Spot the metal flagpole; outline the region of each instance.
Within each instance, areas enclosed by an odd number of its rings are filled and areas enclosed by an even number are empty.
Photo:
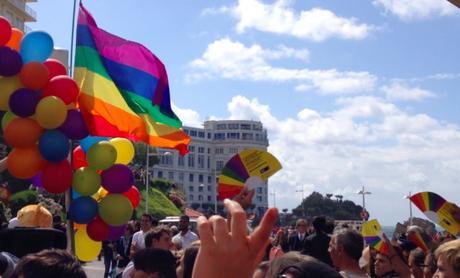
[[[148,145],[145,147],[147,148],[146,153],[146,169],[145,174],[146,172],[145,183],[146,183],[145,186],[145,213],[148,213],[148,208],[149,190],[149,154],[150,146]]]

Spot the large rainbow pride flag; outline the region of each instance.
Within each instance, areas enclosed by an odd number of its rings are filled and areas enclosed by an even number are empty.
[[[164,65],[157,57],[141,44],[123,39],[99,28],[90,13],[80,4],[78,20],[74,78],[81,88],[78,104],[91,135],[128,138],[137,141],[142,141],[153,146],[165,148],[175,148],[182,154],[186,153],[190,138],[181,129],[182,123],[171,109],[168,79]]]

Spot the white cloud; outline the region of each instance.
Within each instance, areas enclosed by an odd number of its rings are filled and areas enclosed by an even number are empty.
[[[427,98],[433,98],[437,95],[431,92],[417,87],[415,88],[411,88],[404,84],[400,83],[394,83],[387,86],[382,86],[381,89],[386,95],[386,98],[390,100],[416,101],[420,101]]]
[[[185,109],[177,107],[173,102],[172,105],[172,109],[182,122],[184,126],[198,127],[202,127],[202,122],[203,122],[200,118],[200,117],[199,113],[191,109]]]
[[[237,31],[242,32],[248,29],[254,29],[259,31],[280,34],[284,34],[303,39],[315,41],[322,41],[334,37],[345,39],[362,39],[368,36],[376,27],[358,22],[357,18],[346,18],[338,16],[329,10],[319,8],[315,8],[298,12],[291,7],[293,1],[285,0],[277,0],[271,4],[266,4],[262,1],[258,0],[239,0],[235,7],[224,7],[212,11],[229,12],[238,20]]]
[[[264,49],[258,43],[248,47],[241,43],[225,38],[210,43],[202,57],[191,62],[190,67],[193,71],[186,76],[187,81],[195,81],[208,78],[220,78],[259,81],[275,81],[280,82],[293,81],[302,82],[302,86],[297,89],[303,89],[307,86],[312,86],[318,90],[323,94],[351,94],[370,91],[374,88],[377,78],[368,72],[340,71],[335,69],[321,70],[311,70],[307,68],[285,68],[272,66],[267,62],[270,60],[279,59],[288,57],[306,59],[308,55],[308,51],[304,49],[298,50],[293,49],[282,46],[276,50]]]
[[[374,0],[373,4],[377,6],[382,6],[386,11],[391,13],[395,15],[401,19],[407,21],[418,19],[430,18],[437,16],[448,16],[457,14],[458,16],[459,12],[458,9],[446,0]]]

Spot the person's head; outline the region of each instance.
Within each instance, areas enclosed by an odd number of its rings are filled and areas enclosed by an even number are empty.
[[[180,217],[179,226],[180,227],[178,227],[181,232],[187,232],[189,228],[190,219],[189,218],[187,215],[183,215]]]
[[[308,225],[306,220],[304,219],[298,219],[296,222],[296,228],[297,232],[302,234],[306,233],[307,229],[307,225]]]
[[[133,225],[129,223],[128,223],[125,229],[124,234],[125,237],[129,237],[134,234],[134,229],[135,229]]]
[[[391,272],[395,270],[394,269],[390,260],[388,256],[384,254],[380,253],[377,253],[374,264],[375,266],[375,272],[378,278],[379,277],[383,276],[383,275]]]
[[[363,239],[362,235],[355,230],[351,229],[341,229],[333,235],[329,244],[329,252],[334,265],[335,266],[342,270],[347,267],[351,264],[357,266],[360,258],[362,256],[363,248],[364,248]]]
[[[170,251],[156,248],[146,248],[140,250],[135,253],[133,260],[134,266],[134,270],[131,274],[131,278],[149,278],[153,277],[164,278],[176,278],[175,264],[176,266],[176,260]]]
[[[287,267],[295,264],[303,260],[306,256],[299,253],[301,252],[288,252],[279,257],[276,258],[271,261],[267,272],[267,277],[276,278],[278,278],[278,275],[281,270]]]
[[[301,261],[294,264],[286,267],[279,272],[277,277],[294,278],[314,278],[318,277],[325,278],[342,278],[342,276],[334,269],[330,266],[312,257],[308,256],[304,256]]]
[[[266,276],[267,270],[268,272],[269,263],[268,261],[264,261],[260,263],[254,272],[252,278],[265,278]]]
[[[144,213],[141,217],[140,222],[140,226],[141,230],[145,232],[149,230],[150,230],[154,225],[155,227],[153,218],[150,214]]]
[[[46,278],[62,277],[71,278],[86,278],[86,275],[82,267],[76,258],[64,250],[56,249],[48,249],[36,253],[27,255],[20,260],[16,267],[12,277],[18,277],[27,278],[38,277],[37,274],[41,277]]]
[[[191,278],[192,276],[194,266],[195,262],[201,243],[200,241],[194,241],[190,246],[186,248],[181,257],[179,266],[177,267],[176,272],[178,277],[187,278]]]
[[[171,249],[172,245],[171,238],[171,234],[169,228],[165,226],[159,226],[154,228],[145,234],[145,246],[148,248],[157,248],[167,250]]]
[[[437,248],[435,252],[435,256],[437,261],[437,270],[435,274],[438,278],[451,277],[460,277],[460,239],[449,241],[444,243]]]
[[[0,277],[11,277],[12,274],[15,268],[18,261],[18,258],[11,254],[12,253],[4,252],[0,252]]]
[[[325,217],[321,216],[316,216],[318,217],[315,217],[312,223],[314,228],[316,232],[323,232],[325,227],[326,220]]]
[[[424,265],[425,255],[421,249],[417,248],[409,252],[408,264],[411,273],[414,278],[422,278],[423,276],[423,271]]]

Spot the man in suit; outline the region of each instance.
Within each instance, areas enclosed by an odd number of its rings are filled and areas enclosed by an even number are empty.
[[[328,250],[329,246],[330,238],[325,232],[326,219],[322,216],[314,217],[313,223],[312,223],[315,231],[312,235],[308,236],[304,243],[304,248],[301,253],[305,255],[311,256],[327,264],[332,266],[332,262]]]
[[[288,245],[289,251],[301,251],[304,247],[304,242],[308,235],[307,232],[307,221],[304,219],[298,219],[296,223],[296,230],[293,235],[290,236],[288,240]]]

